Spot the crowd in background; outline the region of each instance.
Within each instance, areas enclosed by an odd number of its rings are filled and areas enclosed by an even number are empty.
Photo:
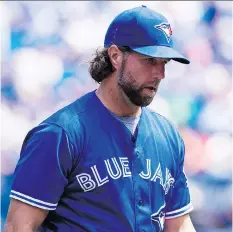
[[[191,216],[197,232],[232,232],[232,117],[231,113],[232,83],[232,2],[222,1],[128,1],[61,1],[57,2],[51,1],[5,1],[0,3],[1,14],[1,84],[1,223],[3,228],[5,222],[10,199],[9,195],[15,167],[18,160],[22,142],[28,131],[57,110],[70,103],[89,91],[99,87],[88,75],[88,62],[97,48],[103,46],[104,36],[108,26],[116,14],[128,8],[141,5],[145,5],[165,15],[169,20],[171,24],[176,47],[192,61],[188,66],[172,61],[167,64],[166,75],[155,98],[149,107],[166,117],[176,125],[184,140],[186,147],[185,171],[189,179],[189,183],[194,210]]]

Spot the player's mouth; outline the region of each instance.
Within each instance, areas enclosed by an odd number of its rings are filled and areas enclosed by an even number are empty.
[[[152,91],[155,91],[157,89],[154,87],[146,87],[144,88],[148,89]]]
[[[149,90],[151,92],[156,92],[157,90],[157,85],[156,87],[152,86],[148,86],[144,87],[144,89]]]
[[[153,96],[154,96],[157,90],[156,88],[151,86],[146,86],[148,87],[144,87],[143,90],[144,94],[145,94],[152,97]]]

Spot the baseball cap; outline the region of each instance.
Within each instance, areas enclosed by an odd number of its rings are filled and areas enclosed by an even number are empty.
[[[143,5],[141,6],[126,10],[116,16],[109,26],[105,36],[104,47],[108,47],[114,44],[118,46],[128,46],[134,51],[146,56],[154,57],[159,58],[165,58],[172,59],[181,63],[188,64],[190,63],[190,61],[173,48],[173,43],[172,34],[172,30],[170,24],[166,18],[161,14]]]

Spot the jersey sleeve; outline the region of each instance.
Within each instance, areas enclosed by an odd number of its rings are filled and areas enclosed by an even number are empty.
[[[175,218],[181,216],[190,212],[193,210],[193,206],[191,202],[190,194],[187,177],[186,176],[184,170],[185,145],[181,137],[179,135],[179,148],[177,174],[174,185],[171,189],[171,192],[168,192],[165,218],[168,219]]]
[[[14,177],[10,197],[39,208],[47,210],[55,210],[59,200],[63,192],[65,187],[68,182],[67,178],[72,168],[72,157],[73,149],[72,145],[69,141],[66,133],[60,126],[53,124],[43,123],[29,131],[23,143],[18,162],[14,173]]]

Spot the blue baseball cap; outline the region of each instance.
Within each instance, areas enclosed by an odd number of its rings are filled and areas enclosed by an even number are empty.
[[[134,51],[146,56],[160,58],[165,58],[172,59],[181,63],[188,64],[190,63],[190,61],[173,48],[172,31],[170,24],[166,18],[161,14],[155,11],[150,9],[143,5],[135,8],[129,9],[123,12],[116,16],[109,26],[105,36],[104,47],[108,47],[114,44],[118,46],[128,46]]]

